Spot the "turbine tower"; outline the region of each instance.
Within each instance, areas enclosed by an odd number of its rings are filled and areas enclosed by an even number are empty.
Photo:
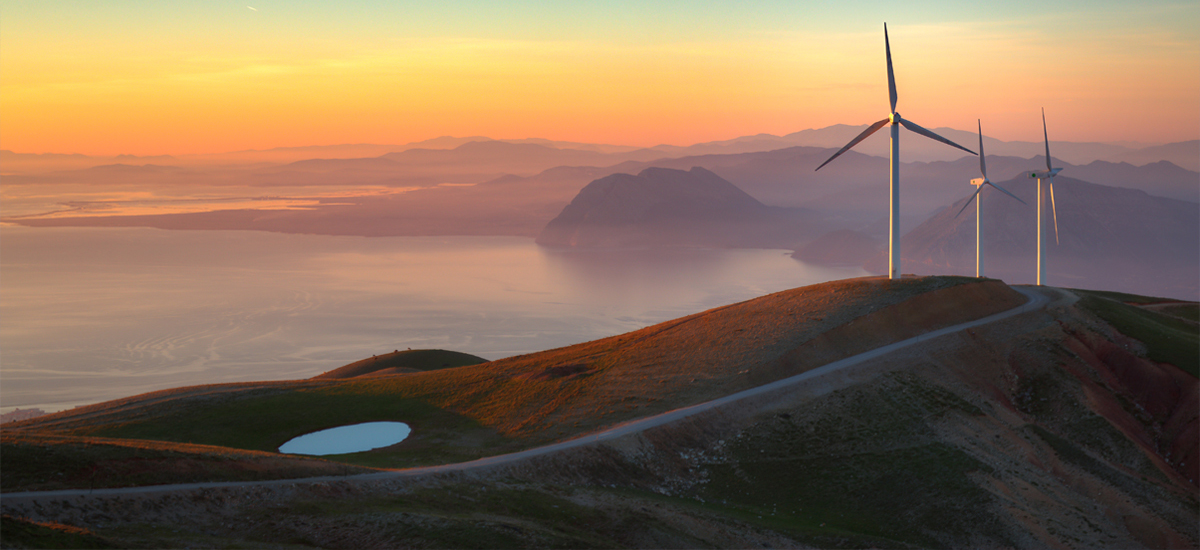
[[[890,174],[889,279],[898,279],[901,275],[900,265],[899,226],[899,129],[901,125],[913,132],[974,154],[974,152],[934,133],[907,119],[902,119],[896,110],[897,94],[887,32],[886,23],[884,23],[886,56],[890,102],[890,113],[888,117],[873,124],[818,167],[818,170],[890,122]]]
[[[984,265],[982,249],[982,198],[981,193],[985,184],[989,185],[1003,192],[1025,205],[1024,201],[1002,188],[989,181],[986,172],[985,154],[982,137],[981,122],[977,120],[979,127],[979,154],[981,177],[973,179],[969,182],[977,188],[956,216],[961,215],[970,203],[978,197],[976,215],[977,234],[976,245],[976,276],[980,278],[984,277]]]
[[[1052,167],[1049,149],[1044,108],[1042,108],[1043,129],[1044,133],[1046,164],[1047,168],[1045,172],[1034,171],[1029,174],[1030,178],[1038,179],[1037,190],[1037,263],[1036,284],[1040,286],[1044,284],[1045,276],[1044,249],[1044,238],[1042,226],[1043,217],[1044,197],[1042,182],[1044,178],[1048,183],[1050,195],[1056,240],[1058,244],[1058,230],[1056,210],[1053,188],[1053,177],[1063,169]]]

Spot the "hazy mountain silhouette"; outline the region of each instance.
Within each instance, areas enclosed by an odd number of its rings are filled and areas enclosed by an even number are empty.
[[[1152,196],[1144,192],[1095,184],[1060,176],[1055,181],[1059,236],[1057,244],[1049,212],[1046,247],[1047,285],[1100,289],[1197,300],[1200,296],[1200,206],[1194,203]],[[1036,259],[1036,180],[1020,177],[998,184],[1029,203],[1023,204],[990,190],[984,192],[984,236],[985,274],[1014,283],[1034,283]],[[974,275],[975,250],[975,210],[973,206],[955,217],[968,197],[964,197],[901,237],[904,272]],[[867,266],[878,270],[886,260],[878,255]]]
[[[1118,160],[1140,166],[1146,164],[1163,160],[1167,160],[1179,166],[1192,171],[1200,171],[1200,139],[1181,142],[1171,143],[1163,145],[1147,147],[1119,154],[1113,160]]]
[[[633,172],[647,165],[674,168],[701,166],[723,177],[766,204],[787,207],[801,207],[824,212],[842,224],[829,230],[846,228],[861,229],[887,215],[888,160],[851,151],[844,153],[848,161],[829,165],[818,173],[813,170],[834,151],[815,147],[794,147],[772,151],[724,155],[704,155],[659,160],[648,163],[626,163],[611,168]],[[968,180],[979,175],[977,157],[965,157],[954,161],[902,163],[900,172],[902,229],[909,230],[948,203],[974,190]],[[1200,174],[1185,170],[1165,161],[1139,167],[1098,161],[1085,166],[1076,166],[1055,159],[1055,165],[1069,170],[1080,179],[1116,186],[1142,190],[1163,197],[1200,202]],[[988,154],[989,174],[997,181],[1003,181],[1045,164],[1044,157],[1022,158]]]
[[[312,159],[257,170],[254,175],[259,183],[324,185],[339,184],[429,185],[443,183],[479,183],[507,175],[531,176],[557,166],[607,166],[631,160],[649,160],[658,158],[660,154],[654,151],[642,150],[614,154],[572,149],[561,149],[533,143],[511,143],[503,141],[468,141],[451,149],[409,149],[372,158],[330,159]]]
[[[1200,203],[1200,173],[1180,167],[1169,161],[1159,161],[1138,166],[1125,162],[1114,163],[1098,160],[1083,166],[1072,168],[1072,177],[1086,181],[1105,185],[1139,189],[1152,195]]]
[[[255,149],[216,153],[145,156],[122,155],[112,156],[92,156],[76,154],[32,154],[0,149],[0,164],[5,174],[68,170],[115,163],[136,164],[149,163],[188,166],[200,165],[219,166],[278,164],[318,158],[332,159],[371,158],[415,149],[438,150],[453,150],[469,143],[493,142],[520,145],[539,145],[550,148],[605,154],[631,154],[639,160],[701,155],[762,152],[797,146],[839,148],[867,127],[838,124],[818,129],[808,129],[781,136],[761,134],[683,146],[661,145],[650,148],[611,144],[594,144],[534,138],[497,140],[484,136],[445,136],[403,144],[343,144]],[[1139,166],[1164,159],[1191,171],[1200,171],[1200,139],[1182,142],[1147,146],[1134,143],[1097,143],[1053,142],[1052,149],[1056,158],[1075,164],[1085,164],[1093,161],[1126,162]],[[948,161],[963,157],[964,153],[927,140],[908,139],[902,142],[905,158],[911,161]],[[984,136],[985,145],[990,154],[1029,157],[1042,153],[1044,146],[1033,131],[1033,141],[1006,142]],[[878,133],[855,148],[866,155],[888,157],[887,137]],[[960,143],[975,144],[977,139],[975,132],[934,127],[936,132]],[[606,166],[629,159],[617,159],[593,165]],[[579,164],[573,161],[564,164]]]
[[[412,149],[401,152],[387,154],[382,157],[408,165],[435,164],[470,164],[478,166],[490,166],[501,172],[530,175],[557,166],[607,166],[631,160],[650,160],[662,157],[660,152],[643,149],[611,154],[588,150],[562,148],[536,143],[515,143],[494,141],[472,141],[449,150],[437,149]]]
[[[637,175],[615,174],[590,182],[537,237],[538,244],[556,246],[601,247],[638,247],[656,245],[736,247],[774,247],[794,245],[812,232],[813,220],[807,219],[801,210],[768,207],[710,171],[697,167],[687,171],[649,167]]]
[[[697,144],[685,147],[660,145],[653,148],[675,157],[689,155],[746,153],[764,151],[796,146],[839,148],[861,133],[868,126],[837,124],[828,127],[804,130],[781,136],[762,134]],[[1076,164],[1084,164],[1097,160],[1124,161],[1140,165],[1165,159],[1193,171],[1200,170],[1200,145],[1195,141],[1148,146],[1133,144],[1061,142],[1055,141],[1050,145],[1055,157]],[[901,145],[905,158],[911,162],[951,161],[968,155],[963,152],[929,140],[902,139]],[[991,154],[1010,156],[1029,157],[1044,153],[1044,143],[1039,140],[1035,127],[1031,137],[1034,141],[1004,141],[984,136],[985,148]],[[877,133],[856,146],[855,150],[873,156],[888,157],[890,146],[886,134]],[[976,132],[940,127],[931,129],[955,142],[973,147],[979,142]]]

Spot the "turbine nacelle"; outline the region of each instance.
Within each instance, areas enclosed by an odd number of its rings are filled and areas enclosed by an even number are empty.
[[[888,121],[892,124],[896,124],[901,123],[902,120],[900,115],[896,112],[892,112],[888,117]]]
[[[1029,177],[1033,179],[1047,179],[1052,178],[1062,171],[1062,168],[1056,168],[1046,171],[1030,171]]]
[[[1023,203],[1025,202],[1008,191],[996,185],[989,180],[986,173],[986,156],[984,153],[984,145],[982,135],[981,124],[977,121],[979,137],[979,146],[980,150],[979,154],[981,178],[975,178],[969,181],[972,185],[977,187],[977,189],[963,206],[955,217],[956,218],[969,206],[982,191],[984,185],[989,185],[1002,192]],[[977,271],[981,269],[977,264]]]

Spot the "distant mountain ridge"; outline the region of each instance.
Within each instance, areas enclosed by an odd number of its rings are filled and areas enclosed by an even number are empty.
[[[1059,233],[1056,240],[1051,213],[1046,213],[1046,259],[1048,285],[1136,292],[1194,300],[1200,298],[1200,204],[1153,196],[1141,191],[1101,185],[1059,175],[1054,181]],[[1033,283],[1036,263],[1036,180],[1020,177],[998,184],[1026,201],[1026,205],[991,191],[983,193],[985,274],[1014,283]],[[975,207],[956,215],[966,200],[966,196],[902,236],[902,265],[905,272],[973,275],[975,254]],[[877,257],[868,264],[877,268],[883,260]]]
[[[403,144],[346,144],[288,147],[220,153],[144,156],[127,155],[99,156],[48,153],[34,154],[0,150],[0,164],[4,173],[76,169],[103,164],[122,163],[132,164],[149,163],[186,165],[209,164],[240,164],[285,163],[316,158],[360,158],[375,157],[415,149],[454,149],[471,142],[492,142],[539,145],[557,149],[569,149],[604,154],[623,154],[638,151],[654,151],[645,156],[670,157],[759,152],[798,146],[839,148],[863,130],[867,126],[838,124],[822,128],[808,129],[780,136],[766,133],[682,146],[664,144],[646,148],[626,145],[585,143],[537,138],[499,139],[482,136],[459,137],[445,136]],[[1135,144],[1052,142],[1052,151],[1055,157],[1074,164],[1085,164],[1097,160],[1125,162],[1138,166],[1165,160],[1191,171],[1200,171],[1200,139],[1139,147]],[[907,161],[952,161],[966,154],[925,140],[906,140],[902,145]],[[984,136],[985,146],[990,153],[1005,156],[1029,157],[1043,153],[1043,144],[1038,140],[1005,142]],[[888,155],[887,138],[880,133],[866,140],[855,149],[865,154],[884,157]],[[933,129],[952,140],[971,146],[977,142],[975,132],[946,128]]]

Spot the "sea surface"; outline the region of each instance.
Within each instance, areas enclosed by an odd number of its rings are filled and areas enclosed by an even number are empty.
[[[0,227],[0,412],[37,407],[49,412],[171,387],[232,382],[307,378],[372,355],[410,348],[443,348],[495,359],[588,341],[785,289],[831,280],[868,274],[860,269],[811,266],[793,259],[786,250],[714,250],[708,249],[577,251],[542,248],[526,237],[338,237],[242,231],[172,231],[143,228],[30,228],[8,225]]]

